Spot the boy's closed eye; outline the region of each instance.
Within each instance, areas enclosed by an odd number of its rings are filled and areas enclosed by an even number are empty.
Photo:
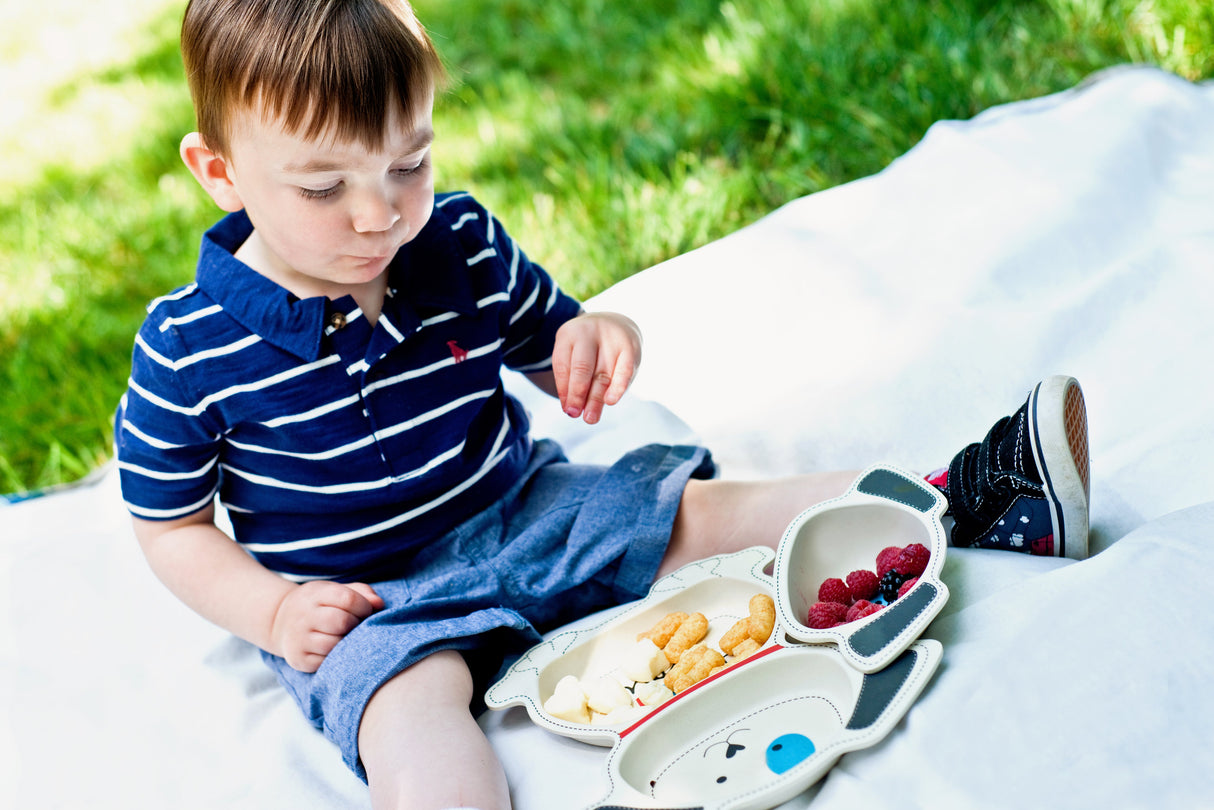
[[[299,191],[302,196],[308,199],[322,199],[330,197],[337,193],[340,188],[341,184],[339,183],[329,187],[321,189],[313,189],[305,187],[299,187]]]
[[[390,173],[397,178],[408,179],[423,172],[430,167],[430,156],[428,152],[419,160],[408,165],[391,169]],[[324,199],[334,195],[342,188],[342,181],[338,182],[326,187],[317,189],[304,186],[300,186],[298,190],[303,197],[310,199]]]

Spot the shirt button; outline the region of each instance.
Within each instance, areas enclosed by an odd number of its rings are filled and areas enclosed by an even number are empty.
[[[339,311],[331,313],[328,319],[328,326],[335,330],[339,330],[345,327],[347,323],[347,319],[345,314]]]

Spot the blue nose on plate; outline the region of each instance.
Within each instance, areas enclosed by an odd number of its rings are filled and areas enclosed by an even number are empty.
[[[777,774],[782,774],[814,754],[815,747],[812,741],[806,736],[799,734],[786,734],[775,739],[766,749],[766,764],[771,771]]]

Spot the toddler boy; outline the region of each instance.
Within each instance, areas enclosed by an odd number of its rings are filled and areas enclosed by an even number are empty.
[[[640,360],[642,338],[622,314],[586,312],[516,246],[497,220],[468,194],[434,194],[432,105],[444,73],[427,34],[403,0],[192,0],[185,14],[181,42],[199,126],[180,145],[188,170],[227,215],[204,236],[194,282],[154,302],[136,340],[130,382],[115,423],[123,490],[142,549],[157,576],[194,611],[256,645],[308,718],[336,743],[349,767],[368,782],[374,806],[508,808],[506,780],[469,709],[508,651],[526,649],[546,630],[605,607],[644,596],[655,578],[701,557],[775,541],[798,512],[845,489],[855,473],[822,473],[762,483],[718,481],[707,449],[653,445],[632,451],[608,468],[570,464],[554,443],[529,437],[527,415],[501,384],[503,366],[524,372],[571,416],[593,423],[626,392]],[[958,543],[1076,556],[1087,553],[1087,455],[1082,393],[1071,378],[1052,378],[933,480],[950,494]],[[231,517],[234,539],[215,525],[215,495]]]

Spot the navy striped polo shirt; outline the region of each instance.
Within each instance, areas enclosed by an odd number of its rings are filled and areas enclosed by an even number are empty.
[[[502,388],[502,366],[525,372],[549,369],[556,330],[581,310],[578,302],[561,291],[543,269],[527,259],[488,211],[466,193],[437,195],[432,217],[416,238],[403,246],[389,267],[389,288],[379,320],[373,328],[351,297],[299,299],[232,256],[253,230],[243,211],[226,216],[203,237],[195,282],[153,302],[135,341],[131,377],[116,418],[117,455],[124,498],[132,514],[151,521],[185,517],[207,506],[217,494],[231,519],[237,541],[268,568],[296,581],[320,578],[349,581],[391,576],[413,552],[496,500],[526,466],[531,447],[525,410]]]

